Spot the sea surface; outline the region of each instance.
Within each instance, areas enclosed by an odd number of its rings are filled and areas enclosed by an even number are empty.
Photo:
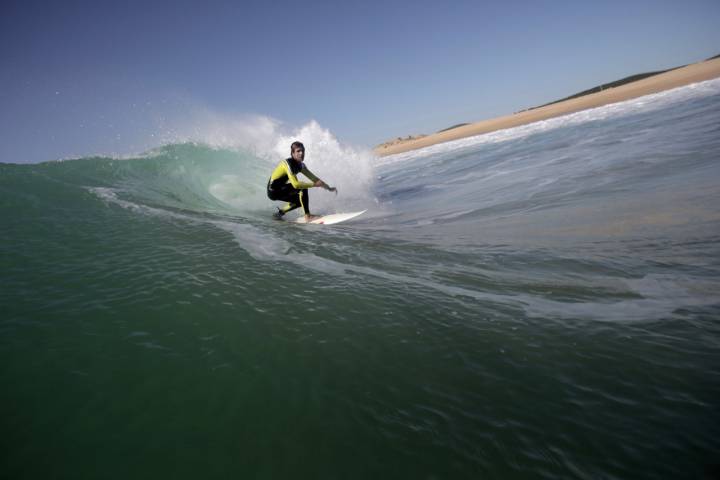
[[[314,121],[290,135],[276,135],[252,145],[225,146],[201,141],[168,144],[140,155],[70,159],[28,165],[20,157],[0,163],[0,477],[16,479],[238,478],[291,479],[654,479],[717,478],[720,461],[720,79],[542,122],[383,158],[341,142]],[[334,226],[309,226],[271,220],[274,204],[264,196],[267,177],[295,139],[306,142],[308,168],[339,190],[339,195],[313,188],[309,196],[314,213],[370,210],[354,220]]]

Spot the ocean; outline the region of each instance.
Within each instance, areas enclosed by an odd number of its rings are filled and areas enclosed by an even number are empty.
[[[233,145],[200,140],[167,144],[139,155],[90,157],[31,164],[0,163],[0,350],[2,478],[207,478],[620,479],[719,478],[720,447],[720,79],[532,124],[383,158],[342,142],[314,121],[296,131]],[[271,220],[274,204],[264,196],[268,175],[295,139],[306,143],[308,168],[339,190],[339,195],[313,188],[309,200],[315,214],[369,209],[362,217],[334,226],[309,226]]]

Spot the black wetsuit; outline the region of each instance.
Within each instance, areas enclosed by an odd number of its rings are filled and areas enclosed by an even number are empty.
[[[298,162],[291,158],[289,158],[280,162],[273,172],[268,182],[267,189],[267,194],[270,199],[284,201],[289,203],[279,211],[281,215],[297,208],[302,207],[306,215],[310,215],[308,189],[314,186],[314,183],[302,182],[297,179],[297,174],[302,173],[315,183],[318,179],[302,162]]]

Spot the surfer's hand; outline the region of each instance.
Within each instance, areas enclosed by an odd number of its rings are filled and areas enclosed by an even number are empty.
[[[314,182],[314,187],[327,187],[327,186],[322,180],[318,180]]]

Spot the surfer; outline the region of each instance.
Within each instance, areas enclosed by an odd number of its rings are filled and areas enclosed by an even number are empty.
[[[287,213],[302,206],[307,222],[319,217],[310,213],[308,188],[321,187],[337,193],[337,189],[329,186],[310,171],[303,162],[305,151],[304,145],[298,141],[291,144],[291,157],[281,161],[272,173],[267,186],[267,195],[272,200],[287,201],[287,205],[272,215],[276,219],[281,219]],[[297,177],[298,172],[310,179],[312,183],[299,181]]]

